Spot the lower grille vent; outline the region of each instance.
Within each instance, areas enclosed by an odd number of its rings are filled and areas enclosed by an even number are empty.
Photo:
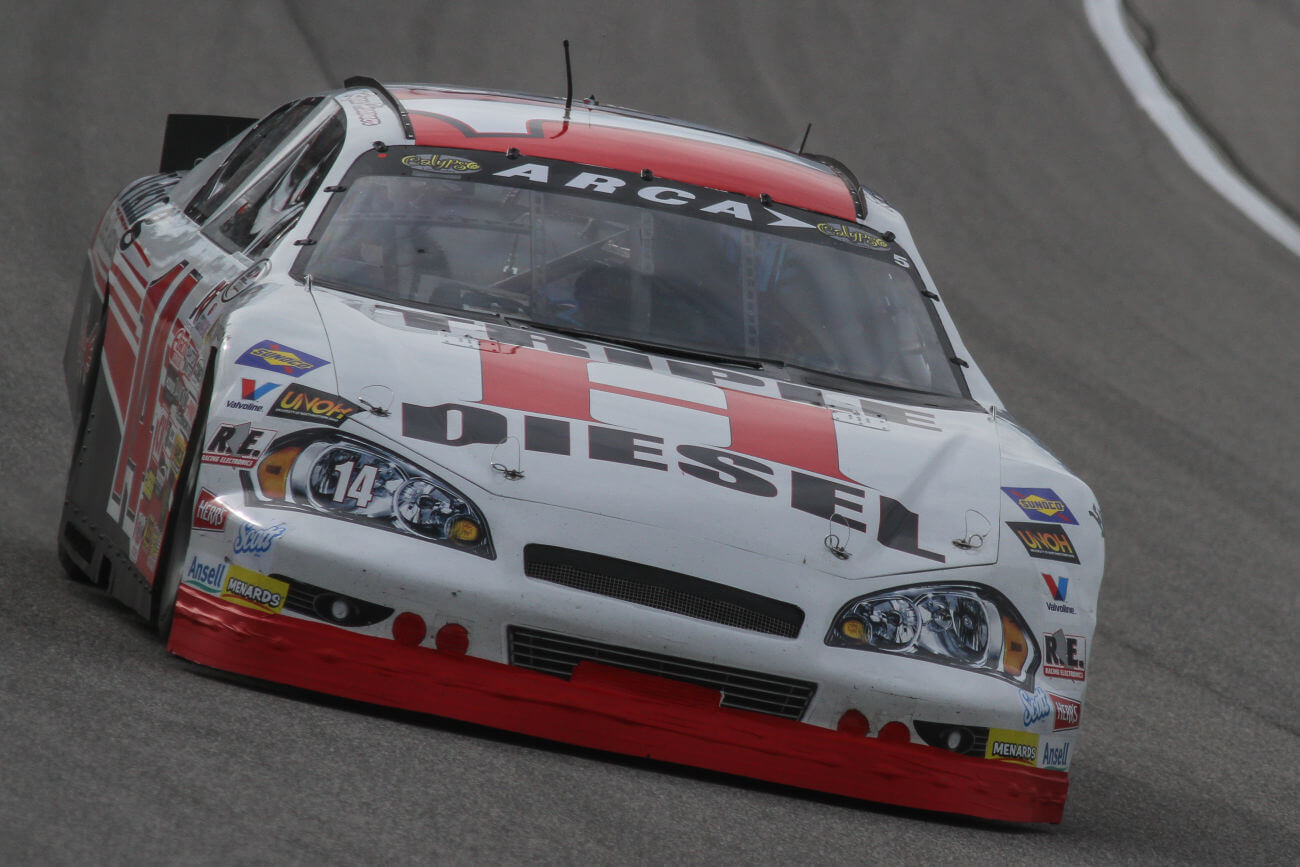
[[[771,635],[792,638],[797,636],[804,618],[804,612],[795,605],[699,578],[619,559],[547,545],[529,544],[524,550],[525,574],[530,577],[699,619]]]
[[[567,678],[580,661],[590,661],[716,689],[722,693],[721,706],[759,712],[797,720],[803,716],[816,689],[815,683],[626,648],[511,625],[508,630],[510,664]]]

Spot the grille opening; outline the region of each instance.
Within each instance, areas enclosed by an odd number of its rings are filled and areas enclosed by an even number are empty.
[[[790,639],[798,636],[804,617],[803,611],[795,605],[704,579],[615,558],[547,545],[529,544],[524,549],[525,574],[529,577],[698,619]]]
[[[74,554],[79,558],[82,563],[89,565],[94,553],[94,546],[93,541],[81,532],[71,521],[64,523],[64,539]]]
[[[569,679],[578,662],[589,661],[694,684],[718,690],[722,693],[721,706],[758,712],[796,720],[802,718],[816,690],[816,683],[596,642],[524,627],[510,626],[508,630],[509,664]]]

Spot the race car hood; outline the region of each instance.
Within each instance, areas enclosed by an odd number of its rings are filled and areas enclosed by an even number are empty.
[[[313,293],[328,335],[339,395],[375,409],[350,420],[406,448],[430,469],[478,501],[491,522],[490,501],[474,491],[571,510],[539,512],[539,524],[577,520],[583,511],[625,519],[631,533],[656,528],[668,539],[687,537],[759,553],[850,579],[989,563],[997,560],[999,453],[993,417],[980,411],[922,408],[777,382],[749,371],[726,369],[540,332],[448,317],[318,289]]]

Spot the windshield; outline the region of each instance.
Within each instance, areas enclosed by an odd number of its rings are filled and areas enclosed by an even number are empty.
[[[934,394],[962,396],[963,387],[913,264],[899,246],[852,223],[714,190],[565,163],[472,152],[429,153],[412,147],[363,154],[330,204],[293,272],[322,284],[375,297],[580,334],[745,359]]]

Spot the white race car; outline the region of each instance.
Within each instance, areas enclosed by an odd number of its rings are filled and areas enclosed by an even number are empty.
[[[344,90],[294,101],[262,119],[170,117],[162,171],[125,188],[96,229],[64,361],[78,432],[58,541],[65,567],[153,620],[173,653],[208,666],[285,684],[563,741],[882,802],[1017,821],[1060,821],[1078,733],[1104,555],[1100,512],[1089,489],[1012,420],[966,350],[899,214],[837,162],[633,111],[509,93],[350,79]]]

